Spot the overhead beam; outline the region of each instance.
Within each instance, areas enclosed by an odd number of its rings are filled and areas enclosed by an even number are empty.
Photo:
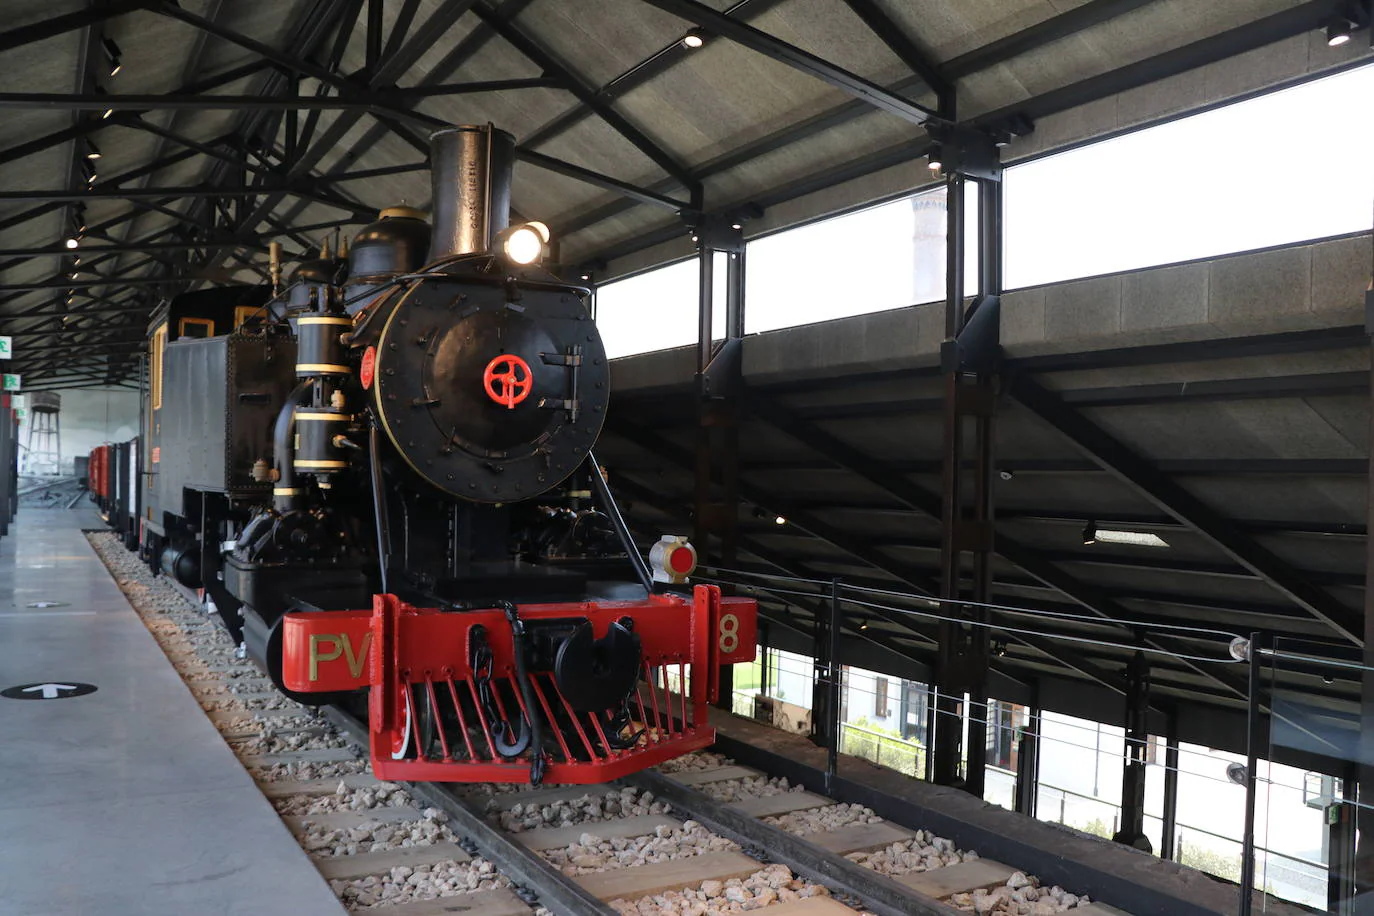
[[[321,204],[335,207],[370,219],[375,216],[375,210],[322,194],[308,183],[297,182],[288,184],[274,182],[267,186],[232,189],[212,186],[188,187],[157,187],[123,188],[98,185],[94,188],[77,190],[53,189],[14,191],[0,191],[0,200],[40,200],[56,202],[114,199],[119,200],[136,200],[172,198],[188,199],[201,198],[234,198],[255,197],[275,194],[307,197]]]
[[[30,109],[103,111],[192,110],[331,110],[386,113],[396,117],[417,121],[428,126],[446,124],[441,119],[405,108],[394,108],[390,105],[398,96],[374,91],[364,95],[334,96],[300,95],[288,96],[156,94],[0,93],[0,108],[9,110]]]
[[[444,0],[419,29],[393,52],[388,51],[379,66],[368,75],[367,88],[370,92],[395,82],[468,11],[477,0]],[[299,152],[295,160],[288,164],[287,180],[298,180],[307,174],[324,156],[333,151],[361,117],[362,112],[346,111],[339,115],[325,132],[307,149]],[[286,195],[280,192],[273,192],[257,203],[234,227],[236,236],[244,236],[255,232],[258,226],[279,205]],[[226,255],[221,249],[213,254],[200,266],[215,267],[222,263]],[[394,32],[392,38],[401,39]]]
[[[694,51],[683,45],[680,37],[644,58],[597,89],[595,95],[609,103],[665,72]],[[523,137],[523,145],[533,149],[551,141],[595,113],[588,105],[579,103]],[[724,11],[726,15],[747,20],[759,16],[778,5],[783,0],[740,0]]]
[[[1058,14],[953,58],[942,64],[942,71],[953,80],[984,70],[1123,15],[1149,4],[1156,0],[1090,0],[1082,5]]]
[[[682,213],[693,210],[692,204],[622,181],[535,151],[520,145],[516,150],[517,158],[532,165],[612,191],[641,203]]]
[[[1281,594],[1333,629],[1341,638],[1361,647],[1363,643],[1363,617],[1302,577],[1296,570],[1157,469],[1154,465],[1066,404],[1024,373],[1011,379],[1011,393],[1021,404],[1072,442],[1076,447],[1129,488],[1192,529],[1239,564],[1252,572]]]
[[[944,117],[951,120],[954,115],[954,85],[925,51],[918,47],[914,39],[873,0],[845,0],[846,4],[897,57],[934,92],[939,100],[938,111]]]
[[[76,255],[84,258],[112,254],[139,253],[153,251],[174,251],[203,249],[226,241],[213,238],[180,242],[132,242],[109,244],[95,244],[74,249],[69,249],[62,245],[24,248],[0,249],[0,257],[17,256],[31,257]],[[261,239],[244,241],[232,241],[236,246],[259,251],[267,251],[267,246]]]
[[[61,15],[0,33],[0,53],[100,23],[136,10],[152,6],[156,0],[111,0],[76,12]]]
[[[946,123],[936,112],[893,93],[881,86],[740,21],[694,0],[643,0],[650,4],[705,29],[710,33],[723,37],[824,82],[878,109],[897,116],[913,124],[923,126],[930,122]]]
[[[485,23],[523,55],[557,80],[581,102],[591,108],[613,129],[685,188],[692,192],[694,200],[700,196],[700,185],[687,168],[605,100],[598,97],[596,91],[567,64],[560,60],[551,50],[516,26],[512,19],[478,2],[472,9]]]
[[[1323,27],[1346,8],[1346,0],[1310,0],[1299,5],[1165,52],[1042,94],[1031,99],[984,113],[967,122],[973,126],[998,124],[1013,115],[1022,115],[1035,120],[1245,53],[1257,50],[1291,37]]]

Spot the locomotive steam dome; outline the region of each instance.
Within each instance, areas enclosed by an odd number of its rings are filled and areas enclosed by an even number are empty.
[[[354,238],[350,253],[349,283],[353,284],[382,281],[398,274],[413,272],[422,266],[431,241],[431,232],[420,211],[407,207],[399,206],[382,209],[377,220],[360,230]]]
[[[491,127],[442,130],[431,138],[436,212],[430,270],[442,267],[451,277],[429,277],[413,285],[390,312],[374,344],[372,392],[377,413],[392,444],[416,473],[443,491],[471,501],[493,503],[531,498],[559,484],[585,460],[600,432],[609,398],[609,372],[602,341],[575,288],[557,282],[539,267],[491,266],[500,260],[486,254],[496,233],[507,225],[513,137]],[[517,294],[504,280],[515,274],[523,280]]]

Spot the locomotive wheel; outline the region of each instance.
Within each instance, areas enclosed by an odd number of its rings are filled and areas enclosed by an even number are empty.
[[[403,705],[403,725],[400,735],[392,738],[390,750],[392,760],[415,759],[422,753],[433,760],[442,757],[442,749],[438,737],[438,730],[441,726],[440,712],[430,706],[427,689],[415,689],[414,685],[406,684],[401,686]],[[411,712],[412,704],[415,710],[413,721]]]
[[[399,736],[392,736],[390,752],[392,760],[402,760],[412,756],[414,744],[413,724],[411,714],[411,689],[409,684],[401,685],[403,720],[403,726]]]

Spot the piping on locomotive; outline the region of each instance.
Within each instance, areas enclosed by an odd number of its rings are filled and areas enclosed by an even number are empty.
[[[541,265],[550,237],[542,223],[509,224],[513,137],[490,126],[443,129],[432,136],[433,228],[407,209],[390,209],[355,237],[351,252],[325,250],[297,267],[282,291],[275,256],[272,288],[228,287],[180,295],[157,313],[151,330],[139,547],[150,566],[190,588],[204,589],[227,628],[284,693],[303,702],[367,706],[373,770],[379,779],[591,783],[612,779],[712,743],[706,710],[719,690],[719,667],[755,657],[756,604],[707,586],[682,589],[696,556],[681,539],[666,538],[655,547],[653,575],[638,552],[592,453],[609,403],[609,369],[599,334],[586,308],[587,289],[562,281]]]

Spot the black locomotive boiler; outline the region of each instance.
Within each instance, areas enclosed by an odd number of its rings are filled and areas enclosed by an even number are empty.
[[[562,281],[543,266],[550,231],[541,223],[509,224],[513,137],[488,126],[445,129],[432,136],[433,227],[411,209],[386,210],[352,242],[298,265],[283,288],[227,287],[180,295],[158,313],[151,331],[140,549],[153,568],[206,593],[229,631],[284,692],[305,702],[367,703],[376,775],[409,779],[598,782],[710,744],[705,708],[714,696],[719,665],[753,659],[755,604],[700,585],[689,594],[673,591],[693,566],[690,547],[671,540],[658,550],[657,586],[629,536],[592,452],[609,406],[609,366],[582,287]]]

